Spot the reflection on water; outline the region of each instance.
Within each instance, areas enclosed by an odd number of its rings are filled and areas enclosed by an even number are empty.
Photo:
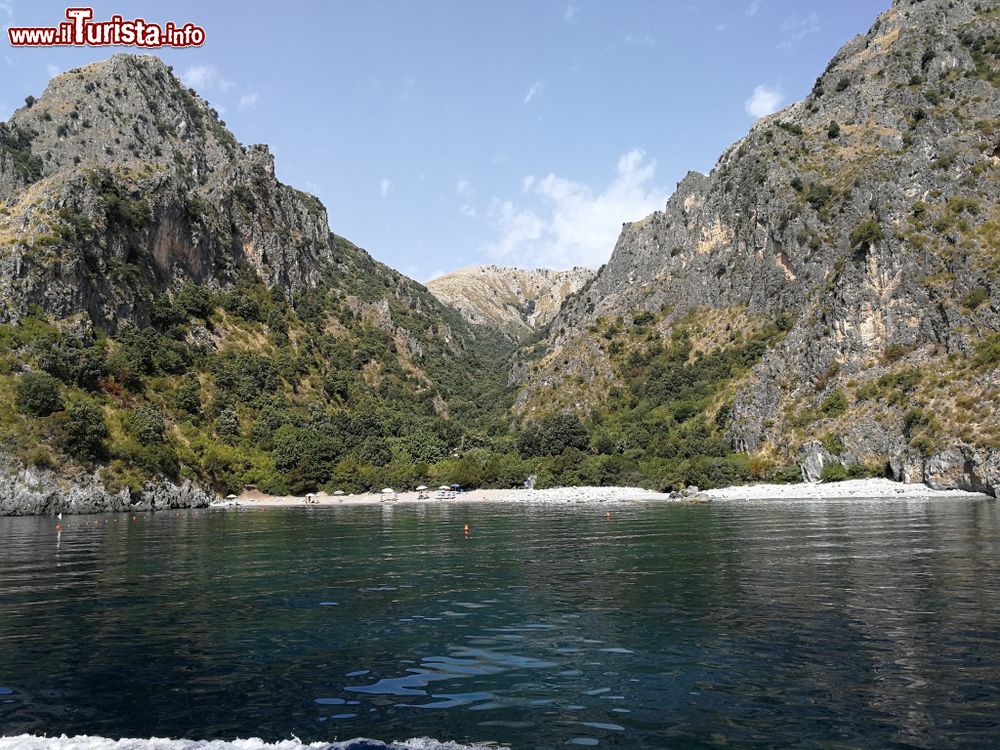
[[[629,747],[980,747],[996,741],[1000,703],[1000,525],[995,502],[891,501],[831,503],[785,502],[678,506],[619,506],[609,522],[602,507],[411,506],[103,516],[55,519],[0,519],[0,735],[23,732],[147,736],[327,740],[363,735],[388,739],[423,735],[466,742],[495,741],[522,748],[574,745]]]

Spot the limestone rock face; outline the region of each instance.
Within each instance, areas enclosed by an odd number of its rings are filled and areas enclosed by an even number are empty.
[[[820,441],[810,441],[799,448],[798,459],[803,481],[815,484],[821,480],[824,467],[834,460],[831,454],[825,448]]]
[[[935,489],[958,489],[985,493],[994,497],[1000,497],[1000,453],[991,449],[979,449],[966,444],[958,443],[925,458],[911,451],[902,453],[892,462],[893,476],[902,481],[923,481]]]
[[[38,100],[18,110],[0,129],[0,241],[0,322],[18,321],[33,304],[59,317],[85,312],[94,323],[112,330],[124,321],[144,322],[152,295],[187,279],[219,289],[235,283],[240,267],[250,266],[263,281],[292,294],[315,286],[335,262],[336,251],[323,205],[314,197],[284,185],[275,178],[273,159],[266,146],[241,147],[206,101],[184,87],[160,59],[150,56],[116,55],[109,59],[58,75]]]
[[[179,485],[165,480],[149,483],[137,494],[125,489],[115,492],[107,491],[95,475],[83,473],[70,477],[46,469],[26,468],[7,457],[0,455],[0,515],[54,515],[58,513],[92,513],[161,510],[206,507],[216,498],[215,493],[185,480]]]
[[[554,318],[567,298],[582,289],[594,276],[594,270],[579,267],[564,271],[554,271],[546,269],[522,269],[496,265],[482,265],[459,270],[428,282],[427,287],[440,301],[458,310],[469,323],[496,329],[509,338],[517,339],[545,326]]]
[[[740,310],[744,320],[783,320],[789,330],[737,386],[725,431],[732,446],[739,451],[780,453],[792,461],[795,446],[831,433],[844,442],[846,461],[882,466],[910,450],[921,457],[919,465],[903,460],[907,479],[964,485],[975,483],[954,450],[972,443],[986,467],[1000,448],[997,363],[990,352],[1000,327],[1000,212],[1000,61],[991,42],[1000,34],[1000,4],[995,0],[898,0],[876,20],[870,31],[846,43],[820,75],[809,97],[755,123],[747,136],[725,151],[709,175],[688,173],[660,211],[624,227],[610,258],[591,283],[567,300],[550,326],[545,354],[529,372],[521,365],[511,377],[522,384],[517,407],[528,415],[554,392],[573,393],[584,414],[601,396],[564,367],[565,360],[589,356],[593,372],[608,372],[608,355],[588,342],[601,319],[628,327],[638,313],[666,313],[665,321],[709,320],[719,309]],[[836,391],[846,409],[822,408]]]

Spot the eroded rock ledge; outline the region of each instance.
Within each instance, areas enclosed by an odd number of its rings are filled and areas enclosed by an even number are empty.
[[[70,477],[62,476],[51,470],[24,467],[9,459],[0,459],[0,516],[37,515],[53,515],[57,513],[87,514],[92,513],[142,511],[207,507],[216,497],[215,493],[188,480],[176,484],[164,479],[148,482],[138,493],[125,488],[113,494],[102,486],[95,475],[84,473]]]

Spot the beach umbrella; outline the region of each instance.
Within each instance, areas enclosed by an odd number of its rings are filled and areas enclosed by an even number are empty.
[[[237,496],[233,494],[230,494],[225,497],[229,500],[236,499]]]
[[[450,487],[446,485],[439,486],[438,490],[448,490],[452,489]]]
[[[315,496],[314,493],[307,493],[306,496],[308,498],[312,498]]]
[[[336,490],[333,494],[336,496],[343,496],[345,493],[341,490]]]
[[[384,494],[393,494],[394,492],[395,491],[391,488],[387,487],[380,491]]]
[[[456,483],[454,484],[452,484],[451,487],[453,489],[458,489],[462,486]]]
[[[422,485],[415,487],[416,491],[423,491],[428,489],[428,487],[423,485]]]

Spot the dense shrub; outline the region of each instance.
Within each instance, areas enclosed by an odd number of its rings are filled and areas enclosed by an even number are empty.
[[[63,409],[60,385],[57,379],[45,372],[31,372],[24,375],[17,381],[16,392],[17,404],[20,410],[26,414],[37,417],[44,417]]]
[[[868,217],[855,226],[850,235],[850,244],[852,248],[866,250],[872,245],[876,244],[882,240],[884,235],[881,227],[873,215]]]
[[[102,410],[90,402],[83,401],[73,404],[67,411],[67,420],[64,428],[63,447],[71,455],[83,461],[99,460],[106,456],[107,450],[105,442],[109,434]]]

